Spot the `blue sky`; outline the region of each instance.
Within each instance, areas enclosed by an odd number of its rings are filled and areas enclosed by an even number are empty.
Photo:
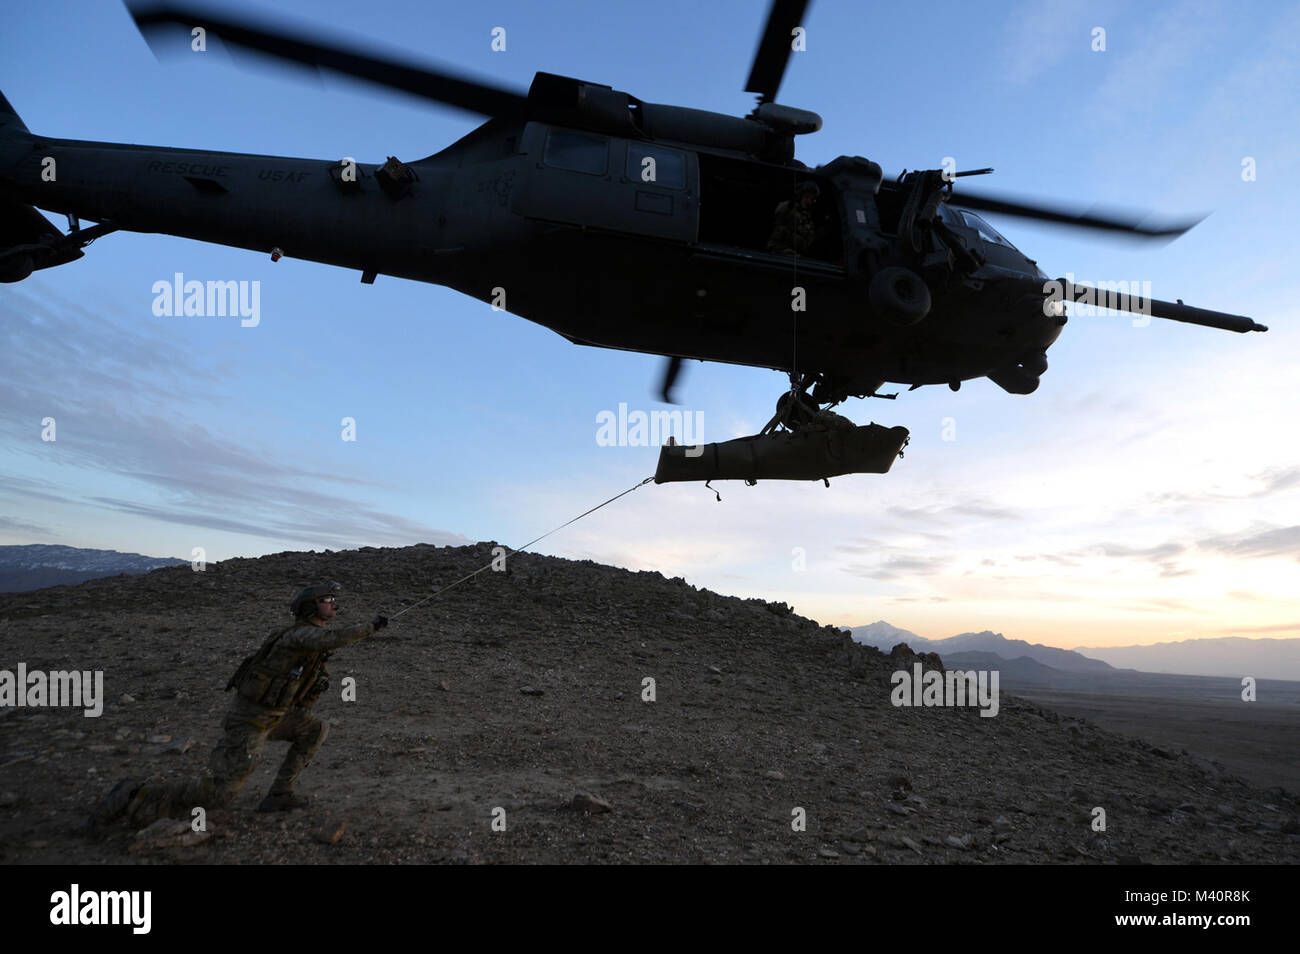
[[[825,128],[798,143],[809,166],[860,153],[886,169],[995,166],[979,187],[1022,196],[1211,216],[1174,244],[1136,245],[989,217],[1052,276],[1151,282],[1153,296],[1250,316],[1272,328],[1249,336],[1126,316],[1075,317],[1049,354],[1051,365],[1036,395],[1011,396],[985,380],[840,407],[853,419],[910,427],[913,443],[891,473],[810,484],[721,484],[722,504],[697,485],[648,486],[543,542],[540,552],[674,574],[724,593],[786,601],[819,621],[851,626],[881,618],[930,638],[986,628],[1053,645],[1108,645],[1216,635],[1299,636],[1300,476],[1296,411],[1300,147],[1300,8],[1286,3],[928,3],[924,20],[903,5],[819,1],[806,21],[807,51],[793,55],[779,101],[820,112]],[[577,347],[549,331],[439,287],[384,277],[365,287],[354,272],[172,238],[121,233],[99,240],[81,261],[0,288],[0,543],[48,542],[186,557],[199,545],[211,560],[289,550],[496,540],[517,546],[654,472],[654,448],[598,446],[596,416],[607,409],[653,410],[661,358]],[[223,52],[157,62],[118,3],[55,1],[7,9],[0,39],[0,87],[34,132],[62,137],[372,162],[425,157],[471,130],[478,120],[334,78],[242,69]],[[753,97],[741,92],[766,11],[762,3],[373,3],[284,1],[276,13],[525,89],[537,69],[609,84],[644,99],[744,115]],[[776,372],[689,362],[677,391],[685,411],[702,414],[706,441],[755,432],[786,382]],[[192,279],[261,281],[261,321],[154,317],[152,285],[178,272]],[[43,417],[56,417],[57,441],[40,440]],[[341,418],[355,418],[357,440],[341,441]],[[491,30],[506,28],[506,52],[491,51]],[[1106,29],[1106,51],[1092,50],[1093,28]]]

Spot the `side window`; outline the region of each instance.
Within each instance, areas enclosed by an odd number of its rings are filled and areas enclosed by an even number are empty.
[[[548,135],[544,150],[543,159],[545,165],[566,170],[595,175],[605,175],[608,165],[608,142],[606,138],[563,130],[551,130]]]
[[[678,150],[632,142],[628,145],[627,178],[637,183],[651,184],[670,189],[679,190],[686,188],[686,158],[684,153]]]

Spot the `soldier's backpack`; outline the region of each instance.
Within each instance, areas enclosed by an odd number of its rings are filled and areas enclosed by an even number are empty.
[[[266,665],[274,645],[281,637],[295,628],[297,624],[272,632],[257,651],[245,658],[225,687],[226,691],[236,689],[241,697],[255,703],[277,708],[289,705],[298,693],[304,672],[304,662],[314,653],[302,653],[287,672]]]

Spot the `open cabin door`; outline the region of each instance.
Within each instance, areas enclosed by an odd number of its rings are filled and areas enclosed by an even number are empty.
[[[698,227],[698,167],[695,152],[535,122],[526,124],[520,145],[529,158],[520,186],[513,193],[511,211],[535,219],[689,243],[696,242]]]

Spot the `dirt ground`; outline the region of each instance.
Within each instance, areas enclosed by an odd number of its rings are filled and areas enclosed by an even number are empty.
[[[237,663],[286,617],[289,598],[303,583],[335,578],[345,585],[343,623],[360,621],[489,563],[492,543],[460,548],[430,547],[282,554],[210,565],[201,574],[184,567],[0,597],[0,668],[104,670],[106,705],[97,719],[70,708],[0,708],[0,860],[7,864],[516,862],[793,863],[1296,863],[1300,858],[1296,798],[1282,789],[1261,787],[1154,730],[1151,741],[1133,739],[1003,692],[995,718],[961,707],[899,707],[890,703],[890,674],[916,661],[905,648],[887,656],[775,604],[719,596],[659,575],[534,555],[512,556],[508,573],[488,572],[403,616],[376,636],[339,651],[331,661],[332,689],[315,710],[333,724],[324,747],[298,784],[313,806],[286,814],[255,813],[285,746],[270,742],[263,764],[230,809],[209,811],[203,841],[115,828],[95,840],[76,833],[81,820],[115,780],[128,776],[202,774],[229,698],[221,690]],[[1154,715],[1117,706],[1104,715],[1155,725]],[[356,679],[356,702],[341,699],[343,677]],[[1228,723],[1209,711],[1188,727]]]
[[[1130,695],[1022,690],[1020,696],[1069,716],[1090,720],[1101,728],[1148,740],[1179,751],[1185,749],[1217,760],[1227,769],[1264,788],[1280,786],[1292,793],[1300,793],[1300,704],[1275,704],[1259,701],[1248,704],[1208,699],[1176,699]]]

